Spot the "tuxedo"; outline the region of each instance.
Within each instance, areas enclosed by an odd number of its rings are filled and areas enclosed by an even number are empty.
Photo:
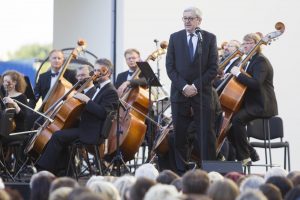
[[[257,118],[264,118],[273,116],[278,114],[277,102],[274,90],[273,81],[273,70],[272,66],[266,57],[260,53],[256,53],[251,59],[246,71],[251,77],[250,77],[245,74],[241,73],[237,76],[237,80],[241,83],[248,87],[245,94],[243,103],[240,110],[233,116],[232,122],[232,126],[228,134],[228,138],[233,145],[236,149],[237,159],[242,160],[249,158],[250,154],[250,150],[252,149],[247,140],[246,130],[245,126],[251,121]]]
[[[122,84],[123,83],[126,81],[127,81],[128,76],[129,72],[129,70],[126,71],[121,73],[120,74],[119,73],[115,82],[115,87],[118,89]],[[144,86],[148,85],[147,84],[145,79],[140,73],[139,78],[140,79],[135,79],[129,80],[130,84],[131,87]]]
[[[186,30],[181,30],[170,35],[169,44],[166,57],[166,65],[167,73],[171,81],[171,100],[172,116],[174,125],[175,141],[175,145],[178,152],[176,158],[176,164],[178,169],[178,173],[182,173],[186,170],[184,161],[188,160],[187,156],[188,148],[187,150],[188,139],[186,133],[189,125],[191,121],[194,121],[197,128],[196,138],[198,142],[199,149],[204,150],[201,154],[205,160],[211,160],[216,158],[216,151],[215,144],[216,140],[214,130],[213,130],[211,101],[212,99],[212,81],[217,74],[218,62],[218,56],[216,38],[213,34],[203,30],[201,32],[203,40],[202,42],[198,41],[192,61],[187,40],[187,34]],[[198,92],[194,97],[185,97],[183,94],[183,88],[188,84],[194,84]],[[202,99],[202,113],[204,117],[202,119],[202,127],[200,127],[200,94]],[[202,128],[203,135],[201,136],[200,128]],[[202,148],[199,146],[203,144]]]
[[[51,83],[51,70],[49,70],[46,72],[41,74],[34,88],[34,90],[35,100],[33,100],[30,102],[30,106],[33,108],[36,104],[40,97],[42,97],[42,99],[44,99],[50,89]],[[77,82],[76,75],[75,71],[67,69],[64,74],[63,77],[67,80],[72,84],[74,85]]]
[[[93,100],[89,100],[81,114],[79,123],[77,127],[58,131],[53,134],[44,151],[40,158],[37,162],[37,167],[41,169],[45,169],[54,173],[56,173],[60,170],[65,168],[67,163],[66,162],[68,156],[67,149],[68,145],[75,141],[79,141],[85,144],[101,144],[104,140],[101,135],[102,127],[105,121],[107,114],[111,111],[117,109],[118,101],[118,96],[116,90],[112,84],[108,83],[97,93]]]

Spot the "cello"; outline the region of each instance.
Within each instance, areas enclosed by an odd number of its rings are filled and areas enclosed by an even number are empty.
[[[226,85],[219,98],[224,114],[224,116],[221,128],[220,133],[217,139],[217,154],[219,153],[226,137],[227,133],[231,126],[231,120],[234,114],[238,111],[243,101],[243,98],[247,89],[247,87],[239,82],[238,82],[236,78],[231,75],[228,84]],[[258,42],[244,59],[240,63],[238,66],[240,69],[241,73],[244,73],[249,76],[251,76],[244,71],[244,67],[248,64],[247,63],[251,58],[257,51],[260,46],[264,44],[265,45],[269,44],[273,40],[283,34],[285,29],[285,25],[281,22],[277,22],[275,26],[276,31],[269,33]]]
[[[120,149],[122,153],[125,162],[133,159],[135,154],[144,140],[145,135],[147,127],[145,121],[147,117],[149,105],[150,104],[147,90],[141,87],[134,88],[129,88],[121,95],[119,100],[122,104],[125,103],[124,106],[125,109],[119,108],[119,127],[122,134],[120,134]],[[109,155],[114,155],[117,149],[117,135],[116,133],[118,129],[117,124],[117,120],[114,120],[108,139],[107,144],[108,142],[107,153]],[[159,45],[162,46],[147,57],[146,62],[150,60],[154,61],[157,57],[166,53],[167,43],[163,42]],[[137,79],[141,72],[139,68],[133,73],[133,79]]]

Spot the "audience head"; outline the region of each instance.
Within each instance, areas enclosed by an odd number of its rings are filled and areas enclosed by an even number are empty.
[[[154,180],[156,180],[156,177],[157,179],[159,173],[157,169],[155,168],[153,164],[147,163],[145,164],[143,164],[136,169],[135,173],[135,177],[137,178],[144,177]]]
[[[262,184],[259,188],[260,191],[266,196],[268,200],[282,200],[281,192],[280,191],[275,185],[267,183],[268,184]]]
[[[230,172],[226,174],[225,177],[226,178],[233,180],[237,185],[241,185],[240,184],[245,177],[246,176],[242,174],[237,172]]]
[[[9,195],[4,189],[0,189],[0,199],[3,200],[10,200],[10,196]]]
[[[239,194],[239,189],[237,185],[232,180],[228,179],[224,179],[224,180],[215,181],[209,188],[207,193],[209,197],[210,197],[214,200],[231,200],[236,198]]]
[[[75,188],[69,193],[68,200],[77,200],[77,197],[83,194],[88,193],[92,193],[92,192],[89,188],[85,187],[80,187],[82,186]]]
[[[94,192],[102,194],[110,200],[120,200],[120,197],[118,192],[114,185],[112,183],[104,181],[95,181],[91,183],[88,186],[86,186]]]
[[[136,179],[134,176],[129,175],[125,175],[121,177],[120,177],[113,182],[114,185],[119,192],[120,196],[122,200],[125,198],[126,191],[135,183]]]
[[[50,191],[49,200],[67,200],[69,195],[71,192],[73,188],[67,187],[62,187],[58,188],[55,190],[51,192]]]
[[[300,174],[295,175],[292,179],[290,179],[292,182],[294,186],[296,186],[300,185]]]
[[[136,180],[136,181],[132,186],[130,189],[130,200],[138,200],[143,199],[148,190],[154,185],[157,183],[155,181],[144,177],[141,177]]]
[[[174,180],[171,182],[171,185],[175,186],[178,192],[181,192],[182,190],[182,178],[178,178]]]
[[[55,190],[61,187],[67,187],[72,188],[79,187],[79,183],[74,179],[69,177],[58,177],[60,178],[56,178],[51,184],[49,192],[50,190],[50,194],[51,193]]]
[[[247,177],[241,182],[240,189],[241,192],[244,192],[249,189],[258,189],[260,185],[264,184],[265,181],[264,180],[262,177],[256,175],[252,175],[248,177]]]
[[[185,173],[182,178],[182,192],[186,194],[191,194],[189,193],[198,194],[206,194],[207,190],[209,186],[209,178],[207,172],[204,171],[199,169],[195,169],[197,170],[191,170]]]
[[[171,184],[172,181],[180,177],[177,174],[170,170],[163,170],[163,171],[159,173],[158,178],[157,176],[156,180],[158,183],[167,184]]]
[[[295,171],[290,171],[287,175],[286,177],[291,180],[292,180],[292,178],[298,175],[300,175],[300,171],[294,170]]]
[[[267,179],[273,176],[279,176],[286,177],[288,173],[287,172],[287,171],[280,167],[272,167],[274,168],[270,168],[266,173],[264,177],[265,181],[269,180]]]
[[[96,176],[94,175],[90,177],[86,183],[86,187],[89,187],[90,184],[94,182],[103,181],[105,181],[103,176]]]
[[[267,200],[267,199],[262,192],[256,189],[252,189],[254,190],[248,190],[244,192],[243,192],[235,199],[238,200]]]
[[[210,184],[212,184],[217,181],[222,180],[224,180],[224,178],[220,173],[213,171],[212,171],[208,173],[208,177],[209,177]]]
[[[284,198],[284,197],[288,191],[292,189],[293,188],[293,184],[288,178],[281,176],[273,176],[269,178],[268,178],[266,182],[266,183],[270,183],[274,185],[279,188],[280,191],[283,198]]]
[[[43,200],[48,200],[49,195],[49,191],[51,184],[54,180],[56,178],[55,175],[50,172],[46,171],[40,171],[32,176],[30,180],[30,187],[31,191],[30,195],[32,200],[36,199]]]
[[[180,195],[174,186],[161,184],[156,184],[149,189],[144,198],[144,200],[175,200],[179,199]]]
[[[300,198],[300,186],[296,186],[287,193],[284,198],[286,200],[299,200]]]

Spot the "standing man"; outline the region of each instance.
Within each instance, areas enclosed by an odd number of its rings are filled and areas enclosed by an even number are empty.
[[[47,170],[59,176],[61,170],[65,170],[66,169],[68,153],[68,145],[77,140],[85,144],[98,144],[105,141],[101,136],[102,127],[109,112],[117,109],[118,100],[118,96],[115,87],[111,83],[110,79],[111,73],[111,67],[106,67],[108,72],[107,74],[99,78],[99,87],[95,93],[91,96],[88,94],[90,89],[94,89],[92,83],[85,89],[91,88],[84,93],[76,93],[73,97],[85,103],[85,107],[81,113],[80,119],[78,127],[71,128],[57,131],[53,134],[40,158],[37,162],[37,168],[40,170]],[[89,76],[89,72],[84,68],[77,70],[77,77]]]
[[[200,34],[195,34],[195,29],[200,26],[202,19],[202,13],[197,7],[191,7],[184,10],[183,15],[184,29],[174,33],[170,36],[168,49],[166,59],[166,66],[168,75],[172,82],[171,89],[172,114],[173,118],[175,135],[175,145],[177,150],[175,151],[178,173],[183,174],[186,170],[186,162],[189,159],[187,155],[188,150],[187,145],[188,144],[187,131],[189,125],[193,120],[197,131],[196,135],[197,143],[196,149],[203,150],[197,154],[204,156],[200,160],[212,160],[216,159],[216,148],[215,146],[216,140],[212,118],[213,112],[211,108],[212,92],[212,80],[217,76],[218,60],[218,56],[216,38],[214,34],[201,30]],[[202,100],[202,118],[200,118],[200,97]],[[200,119],[202,123],[202,127],[200,127]]]
[[[140,52],[136,49],[132,48],[125,50],[124,56],[127,64],[129,68],[130,69],[126,71],[119,74],[118,74],[117,78],[115,82],[115,86],[118,90],[121,95],[125,90],[127,87],[146,86],[146,80],[143,78],[133,79],[133,75],[136,70],[138,70],[138,67],[136,63],[137,62],[141,61],[140,54]]]
[[[249,143],[247,139],[246,130],[245,126],[251,121],[258,118],[270,117],[278,114],[277,103],[273,83],[273,69],[268,59],[261,53],[261,49],[259,48],[249,61],[245,69],[244,69],[247,74],[241,72],[239,68],[235,66],[231,69],[231,73],[236,76],[238,81],[248,87],[247,88],[241,108],[233,117],[232,121],[232,125],[229,131],[228,138],[236,149],[237,160],[242,161],[243,165],[248,165],[251,161],[258,161],[259,157],[253,147]],[[249,54],[254,47],[260,40],[259,34],[251,33],[244,36],[242,45],[245,54]]]
[[[35,100],[30,102],[30,105],[33,109],[40,97],[44,100],[44,99],[48,92],[52,87],[55,83],[58,77],[59,73],[62,69],[62,67],[64,63],[64,55],[62,51],[60,50],[55,49],[50,52],[49,57],[49,61],[51,65],[50,68],[47,72],[41,74],[34,88]],[[75,84],[77,81],[75,72],[71,70],[67,69],[63,75],[71,84]]]

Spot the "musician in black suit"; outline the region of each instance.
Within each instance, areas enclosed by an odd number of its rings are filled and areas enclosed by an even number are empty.
[[[35,100],[30,101],[29,105],[33,108],[34,108],[36,104],[40,97],[44,99],[51,87],[53,86],[57,79],[59,73],[62,68],[64,61],[64,55],[62,51],[60,50],[55,49],[50,52],[49,57],[49,61],[51,65],[50,70],[40,75],[38,80],[34,88],[34,90]],[[67,69],[63,75],[71,84],[75,84],[77,81],[76,77],[76,73],[72,70]]]
[[[215,145],[216,141],[212,119],[212,107],[211,103],[212,97],[212,80],[217,76],[218,60],[218,55],[215,35],[206,31],[202,30],[198,36],[194,30],[201,24],[202,18],[202,13],[198,8],[192,7],[184,10],[183,15],[183,20],[185,29],[174,33],[170,36],[168,49],[166,59],[166,67],[168,75],[171,80],[171,91],[172,115],[174,124],[175,138],[175,143],[177,151],[176,162],[178,173],[186,172],[187,150],[188,139],[186,133],[190,122],[194,120],[197,131],[196,138],[198,142],[198,148],[204,151],[199,155],[203,155],[202,160],[212,160],[216,159],[216,149]],[[200,119],[200,96],[202,99],[202,119]],[[200,120],[202,120],[202,127],[200,127]],[[201,132],[204,134],[201,136]]]
[[[40,158],[37,162],[37,166],[38,170],[47,170],[59,175],[60,170],[66,169],[68,153],[67,148],[69,144],[73,142],[78,140],[85,144],[101,144],[104,140],[101,136],[101,132],[103,124],[109,112],[117,109],[118,100],[118,96],[115,87],[111,83],[110,79],[111,73],[111,68],[107,67],[108,73],[99,79],[99,87],[93,95],[89,96],[89,90],[86,94],[80,93],[76,93],[74,97],[81,101],[86,103],[86,105],[80,116],[80,121],[77,127],[67,129],[58,131],[53,134],[44,151]],[[89,73],[85,71],[81,71],[82,69],[77,71],[77,75],[85,73],[85,77],[89,75]]]
[[[231,73],[236,76],[238,81],[246,86],[247,86],[243,104],[241,108],[233,117],[232,122],[232,126],[229,132],[228,138],[236,149],[237,159],[241,161],[245,165],[252,161],[255,161],[259,158],[251,151],[252,149],[247,139],[245,126],[249,122],[257,118],[270,117],[278,114],[277,103],[273,83],[273,69],[268,59],[262,54],[259,48],[258,51],[254,54],[245,68],[245,72],[251,76],[248,76],[237,67],[235,66],[231,69]],[[248,54],[255,45],[259,42],[260,38],[255,32],[244,36],[242,46],[245,54]]]
[[[135,79],[133,79],[133,75],[134,73],[138,68],[137,64],[135,63],[141,61],[140,54],[140,52],[136,49],[132,48],[125,50],[124,56],[127,64],[129,68],[130,69],[126,71],[119,74],[118,74],[117,78],[115,82],[115,86],[118,90],[121,95],[127,87],[146,86],[146,83],[147,85],[145,78],[143,78],[140,74],[139,78]]]

